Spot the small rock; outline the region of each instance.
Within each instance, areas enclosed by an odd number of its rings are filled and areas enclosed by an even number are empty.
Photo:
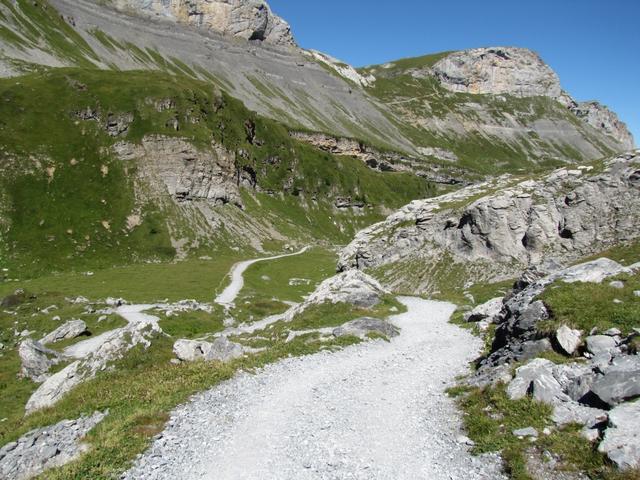
[[[538,437],[538,432],[535,428],[531,427],[521,429],[513,430],[513,435],[519,437]]]
[[[635,291],[633,292],[635,297],[640,297],[640,291]]]
[[[476,307],[470,312],[464,315],[465,322],[478,322],[487,319],[492,319],[499,315],[503,306],[503,297],[498,297],[490,300],[483,304]]]
[[[581,342],[581,332],[578,330],[574,330],[563,324],[556,332],[556,339],[558,343],[564,352],[569,355],[573,355],[579,346]]]
[[[609,283],[609,286],[616,289],[624,289],[625,284],[621,281],[613,281]]]
[[[244,349],[241,345],[229,341],[227,337],[223,336],[218,338],[212,343],[203,341],[189,340],[179,340],[175,342],[173,350],[178,359],[182,361],[194,361],[198,360],[227,362],[233,359],[241,357],[244,353]]]
[[[591,443],[594,443],[600,439],[600,431],[597,429],[595,429],[584,427],[581,432],[581,436]]]
[[[622,300],[618,299],[614,299],[613,302],[615,304],[623,304],[624,302]]]
[[[603,335],[613,337],[620,336],[622,333],[619,329],[614,327],[609,329],[604,332],[603,331]]]

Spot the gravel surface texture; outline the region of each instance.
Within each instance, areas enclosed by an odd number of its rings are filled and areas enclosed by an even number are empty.
[[[335,353],[325,352],[299,358],[291,358],[268,366],[254,374],[241,373],[233,379],[197,396],[174,411],[166,429],[123,478],[132,480],[157,479],[266,480],[342,479],[445,480],[502,479],[500,459],[492,454],[473,458],[461,432],[460,412],[444,390],[455,383],[455,376],[466,373],[468,364],[478,353],[482,343],[468,332],[448,323],[454,305],[403,296],[402,300],[409,312],[392,317],[391,321],[403,330],[391,343],[380,340],[350,347]]]

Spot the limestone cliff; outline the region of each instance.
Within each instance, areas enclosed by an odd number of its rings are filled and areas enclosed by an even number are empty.
[[[247,40],[257,40],[276,45],[293,46],[295,43],[289,24],[273,13],[267,3],[263,0],[113,0],[113,5],[122,11],[162,17],[181,23],[190,25]]]
[[[342,251],[339,266],[341,270],[376,268],[380,271],[407,268],[419,271],[419,279],[404,269],[401,283],[387,279],[390,286],[401,287],[409,282],[413,291],[431,292],[436,288],[434,268],[444,269],[446,275],[454,275],[456,267],[463,269],[466,281],[483,280],[495,281],[511,277],[528,266],[551,260],[566,262],[603,250],[614,244],[638,238],[640,232],[640,151],[609,159],[602,165],[584,167],[574,170],[560,169],[543,178],[522,180],[507,176],[486,184],[468,187],[457,192],[429,200],[414,201],[382,222],[361,231],[350,245]]]

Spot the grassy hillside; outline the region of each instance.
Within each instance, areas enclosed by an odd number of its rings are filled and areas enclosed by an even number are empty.
[[[380,218],[386,209],[397,207],[412,199],[431,195],[435,190],[424,180],[408,174],[381,173],[370,170],[359,160],[332,156],[292,140],[283,126],[253,113],[209,83],[157,72],[120,72],[72,69],[61,69],[0,81],[0,163],[2,191],[0,214],[3,219],[1,267],[22,278],[57,270],[102,268],[139,261],[168,261],[176,256],[168,222],[186,238],[202,237],[201,229],[172,200],[142,192],[136,178],[146,178],[140,162],[118,160],[111,149],[116,142],[138,143],[148,135],[183,138],[200,150],[208,153],[216,144],[235,155],[235,171],[252,173],[256,186],[245,191],[246,211],[230,206],[220,207],[229,224],[210,229],[197,249],[197,255],[225,252],[231,244],[248,245],[229,228],[233,223],[262,222],[280,233],[280,238],[326,240],[333,243],[347,241],[355,230]],[[106,125],[108,119],[128,116],[132,123],[118,136],[110,136]],[[337,211],[333,205],[336,198],[350,198],[365,205],[357,211]],[[133,228],[128,224],[130,215],[140,213],[141,224]],[[78,112],[93,111],[98,118],[84,121]],[[169,99],[170,108],[158,109],[155,103]]]

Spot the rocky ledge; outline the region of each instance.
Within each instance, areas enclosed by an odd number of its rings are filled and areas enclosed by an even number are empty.
[[[637,238],[640,234],[640,157],[638,151],[610,159],[600,165],[560,169],[543,178],[522,181],[506,176],[488,183],[473,186],[433,199],[414,201],[383,221],[359,232],[351,243],[340,253],[339,270],[382,267],[390,269],[400,268],[404,265],[422,265],[421,271],[430,272],[438,265],[450,268],[463,268],[469,281],[496,281],[513,278],[515,272],[551,259],[561,264],[603,251],[611,245]],[[431,294],[437,287],[429,275],[419,278],[402,275],[414,291]],[[386,281],[389,286],[398,287],[393,281]]]

